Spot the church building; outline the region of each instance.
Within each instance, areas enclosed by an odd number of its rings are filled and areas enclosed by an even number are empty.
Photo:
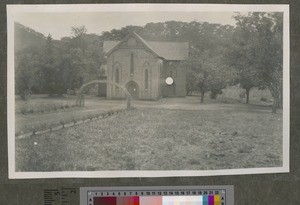
[[[132,32],[120,41],[105,41],[103,47],[104,52],[106,53],[107,61],[106,69],[107,79],[111,81],[126,87],[129,92],[134,99],[145,100],[157,100],[162,97],[182,97],[186,96],[186,69],[181,64],[181,62],[187,59],[189,54],[189,44],[185,42],[157,42],[147,41],[134,32]],[[114,85],[107,84],[107,97],[110,99],[120,99],[126,97],[122,90]]]

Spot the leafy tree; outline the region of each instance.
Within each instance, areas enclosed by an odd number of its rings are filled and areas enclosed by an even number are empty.
[[[201,103],[203,103],[204,98],[205,94],[209,91],[211,92],[211,98],[216,99],[217,95],[222,93],[222,89],[223,89],[232,81],[233,77],[233,73],[231,69],[222,64],[222,56],[220,55],[214,56],[214,54],[207,52],[202,52],[198,50],[195,50],[186,63],[188,70],[189,82],[193,82],[192,86],[197,87],[201,95]]]
[[[74,38],[79,38],[83,36],[87,33],[87,30],[85,26],[81,26],[77,27],[72,27],[71,30],[72,34]]]
[[[233,59],[236,63],[232,64],[239,70],[240,76],[240,81],[243,87],[247,88],[255,86],[266,86],[270,91],[274,99],[272,108],[272,112],[276,112],[276,108],[278,107],[280,96],[282,92],[282,63],[283,51],[282,47],[283,37],[283,18],[282,13],[275,13],[255,12],[250,14],[247,16],[239,15],[235,16],[236,22],[236,31],[234,36]]]
[[[249,103],[250,90],[254,87],[260,86],[263,83],[259,77],[260,77],[257,72],[255,65],[255,61],[257,54],[255,50],[257,46],[256,43],[257,35],[253,33],[253,26],[249,24],[245,23],[245,26],[237,26],[231,40],[232,40],[232,46],[229,46],[228,51],[226,54],[227,63],[231,66],[235,68],[238,74],[238,78],[236,82],[246,91],[246,103]],[[237,15],[236,20],[243,18],[243,16]]]
[[[16,73],[16,92],[20,95],[23,100],[27,100],[29,96],[32,91],[32,89],[36,82],[36,74],[39,67],[39,55],[36,53],[31,49],[26,49],[24,53],[18,55],[19,59],[17,64]]]
[[[82,86],[83,84],[95,79],[100,75],[100,69],[101,65],[104,60],[104,54],[102,50],[102,42],[100,37],[94,34],[86,34],[87,31],[84,26],[79,28],[73,27],[72,29],[73,37],[66,37],[62,39],[59,49],[59,57],[58,62],[60,69],[62,80],[63,86],[65,91],[69,89],[74,91]]]
[[[43,92],[48,94],[51,96],[55,94],[61,94],[60,90],[59,81],[58,77],[59,77],[57,68],[55,60],[54,47],[52,38],[50,34],[49,34],[47,38],[47,40],[44,52],[41,61],[40,71],[42,88]]]
[[[40,92],[39,80],[41,80],[37,74],[40,66],[40,61],[42,52],[44,48],[46,41],[43,34],[37,32],[16,22],[15,23],[15,41],[14,39],[15,45],[15,76],[16,94],[20,95],[23,100],[28,99],[30,93]]]
[[[186,95],[190,95],[193,91],[197,90],[197,80],[193,74],[192,69],[190,68],[187,73],[186,76]],[[183,66],[186,66],[184,63]]]

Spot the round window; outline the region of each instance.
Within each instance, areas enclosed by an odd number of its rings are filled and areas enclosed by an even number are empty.
[[[167,85],[172,85],[174,81],[172,77],[168,77],[168,79],[167,77],[165,81]]]

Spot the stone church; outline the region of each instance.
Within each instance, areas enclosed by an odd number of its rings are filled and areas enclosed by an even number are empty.
[[[103,50],[106,54],[107,60],[106,68],[107,80],[114,82],[126,87],[129,92],[134,99],[147,100],[156,100],[162,97],[182,97],[186,96],[186,69],[180,65],[180,62],[186,60],[189,54],[189,47],[188,43],[176,42],[157,42],[147,41],[134,32],[132,32],[126,36],[122,41],[104,41]],[[121,89],[113,85],[107,84],[107,97],[110,99],[118,99],[126,97]]]

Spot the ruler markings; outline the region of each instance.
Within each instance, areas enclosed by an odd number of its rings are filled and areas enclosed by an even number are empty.
[[[137,196],[141,197],[145,196],[168,196],[172,197],[179,196],[214,195],[219,195],[220,199],[225,198],[221,201],[221,205],[227,205],[226,198],[227,193],[226,188],[211,188],[205,189],[207,188],[185,189],[172,189],[172,188],[164,190],[160,189],[124,189],[120,188],[120,190],[114,189],[103,189],[95,187],[95,189],[91,189],[91,186],[89,189],[85,189],[85,194],[87,201],[86,205],[90,205],[93,201],[95,197],[104,197],[108,196],[113,197],[126,197],[126,196],[130,197]],[[77,188],[62,188],[58,189],[50,189],[44,190],[44,205],[76,205],[79,198],[79,193]],[[82,195],[80,187],[80,199]]]

